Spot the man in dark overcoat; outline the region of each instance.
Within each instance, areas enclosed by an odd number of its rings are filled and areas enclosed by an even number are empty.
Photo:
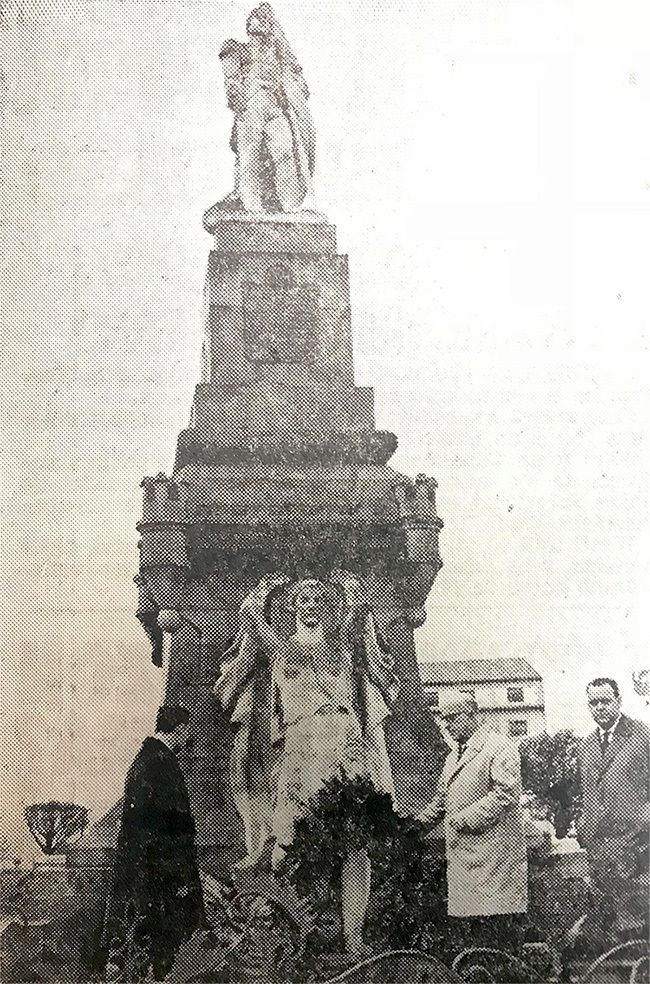
[[[587,687],[588,706],[596,725],[596,729],[582,739],[578,748],[578,762],[582,796],[582,813],[577,824],[578,840],[588,853],[592,883],[599,897],[598,909],[603,931],[613,942],[630,935],[645,935],[647,931],[648,828],[650,818],[650,732],[646,725],[621,713],[621,698],[617,682],[610,678],[596,678]]]
[[[127,773],[111,891],[108,900],[102,947],[106,956],[107,979],[129,981],[148,979],[162,980],[170,970],[177,950],[199,927],[205,926],[205,913],[195,845],[195,827],[185,782],[176,755],[187,743],[189,712],[180,706],[166,705],[158,710],[155,736],[146,738]]]

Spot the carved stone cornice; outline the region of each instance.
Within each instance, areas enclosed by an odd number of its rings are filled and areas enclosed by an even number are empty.
[[[372,430],[328,434],[320,436],[279,440],[261,436],[250,440],[246,445],[226,446],[202,436],[196,430],[188,429],[179,434],[174,472],[178,471],[190,464],[200,464],[220,466],[233,466],[257,464],[270,465],[336,467],[352,465],[385,464],[396,451],[398,443],[397,438],[392,432]]]

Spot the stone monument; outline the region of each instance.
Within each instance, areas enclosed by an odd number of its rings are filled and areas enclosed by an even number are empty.
[[[335,227],[313,208],[314,137],[303,74],[269,5],[263,4],[248,16],[249,42],[227,41],[221,53],[228,100],[236,115],[231,142],[236,155],[234,191],[205,214],[204,227],[213,237],[204,289],[204,332],[201,377],[195,391],[189,426],[179,434],[172,474],[145,478],[140,536],[139,603],[137,615],[151,639],[153,662],[167,665],[166,699],[190,708],[195,739],[184,764],[196,819],[202,866],[221,875],[244,853],[244,836],[228,780],[233,728],[212,693],[223,657],[237,636],[240,603],[263,576],[279,570],[291,578],[326,578],[334,568],[354,572],[371,607],[378,634],[390,652],[401,687],[398,702],[386,728],[386,741],[396,788],[398,809],[411,813],[426,802],[443,757],[438,732],[428,712],[416,661],[413,631],[425,621],[424,603],[441,564],[437,540],[442,524],[436,513],[435,479],[420,475],[413,481],[387,465],[398,444],[394,434],[375,429],[372,389],[354,383],[348,256],[338,253]]]

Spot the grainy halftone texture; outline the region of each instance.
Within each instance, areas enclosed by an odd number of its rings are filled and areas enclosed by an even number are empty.
[[[385,731],[401,808],[415,813],[431,796],[443,753],[418,681],[414,629],[420,660],[524,658],[544,677],[545,693],[534,719],[583,727],[583,683],[598,672],[620,672],[626,701],[643,705],[629,681],[647,642],[638,612],[650,553],[643,548],[648,485],[639,462],[646,348],[633,312],[643,299],[646,216],[637,205],[645,177],[628,164],[622,199],[620,161],[640,161],[647,84],[632,57],[637,47],[632,5],[623,5],[603,72],[610,29],[598,12],[522,3],[284,5],[278,13],[304,67],[319,135],[316,181],[319,208],[339,224],[339,239],[328,221],[262,231],[217,229],[213,242],[198,230],[202,211],[230,189],[233,161],[218,52],[225,37],[242,37],[245,8],[196,0],[0,0],[3,288],[3,653],[2,868],[36,851],[23,821],[24,806],[54,800],[92,808],[87,857],[108,848],[117,831],[123,778],[165,695],[191,707],[194,747],[183,763],[198,828],[198,850],[205,872],[217,881],[243,849],[242,825],[231,799],[230,726],[211,693],[224,652],[237,636],[239,603],[265,572],[324,578],[339,566],[359,574],[401,682],[401,698]],[[384,934],[386,912],[395,907],[393,947],[413,945],[452,960],[441,858],[429,857],[415,833],[398,828],[390,849],[378,838],[373,859],[387,886],[372,917]],[[290,951],[303,913],[300,901],[239,911],[219,881],[203,885],[215,919],[235,931],[271,923]],[[30,917],[51,917],[60,897],[69,916],[80,894],[96,922],[102,888],[90,876],[72,888],[53,869]],[[583,879],[567,899],[541,875],[530,895],[542,936],[585,906]],[[193,622],[180,628],[161,668],[152,663],[135,607],[161,661],[159,613],[180,600]],[[404,960],[369,966],[368,976],[450,980],[437,965]],[[441,483],[445,566],[424,609],[438,564],[435,482],[407,479],[422,469]],[[516,947],[522,927],[503,919],[484,932]],[[407,865],[407,844],[420,867],[391,882],[391,850]],[[145,554],[139,604],[134,586],[139,518]],[[135,493],[142,477],[162,470],[171,477],[146,484],[144,516]],[[621,752],[619,792],[640,769]],[[157,584],[154,567],[179,569],[178,584]],[[464,926],[455,943],[474,943],[482,927]],[[623,852],[638,873],[641,846],[636,841]],[[603,151],[602,132],[614,132],[615,162]],[[377,388],[377,430],[369,386],[354,386],[355,376]],[[630,819],[625,804],[610,815],[613,827]],[[610,569],[623,544],[632,562]],[[423,885],[435,877],[435,903]]]

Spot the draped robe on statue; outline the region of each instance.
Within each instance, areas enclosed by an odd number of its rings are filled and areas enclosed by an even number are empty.
[[[236,726],[231,757],[231,788],[236,809],[243,822],[246,848],[249,858],[258,856],[272,832],[273,800],[272,791],[278,756],[277,736],[272,735],[272,718],[270,654],[264,651],[254,630],[252,627],[242,630],[229,650],[225,653],[220,674],[214,688],[215,695],[230,718],[231,723]]]

